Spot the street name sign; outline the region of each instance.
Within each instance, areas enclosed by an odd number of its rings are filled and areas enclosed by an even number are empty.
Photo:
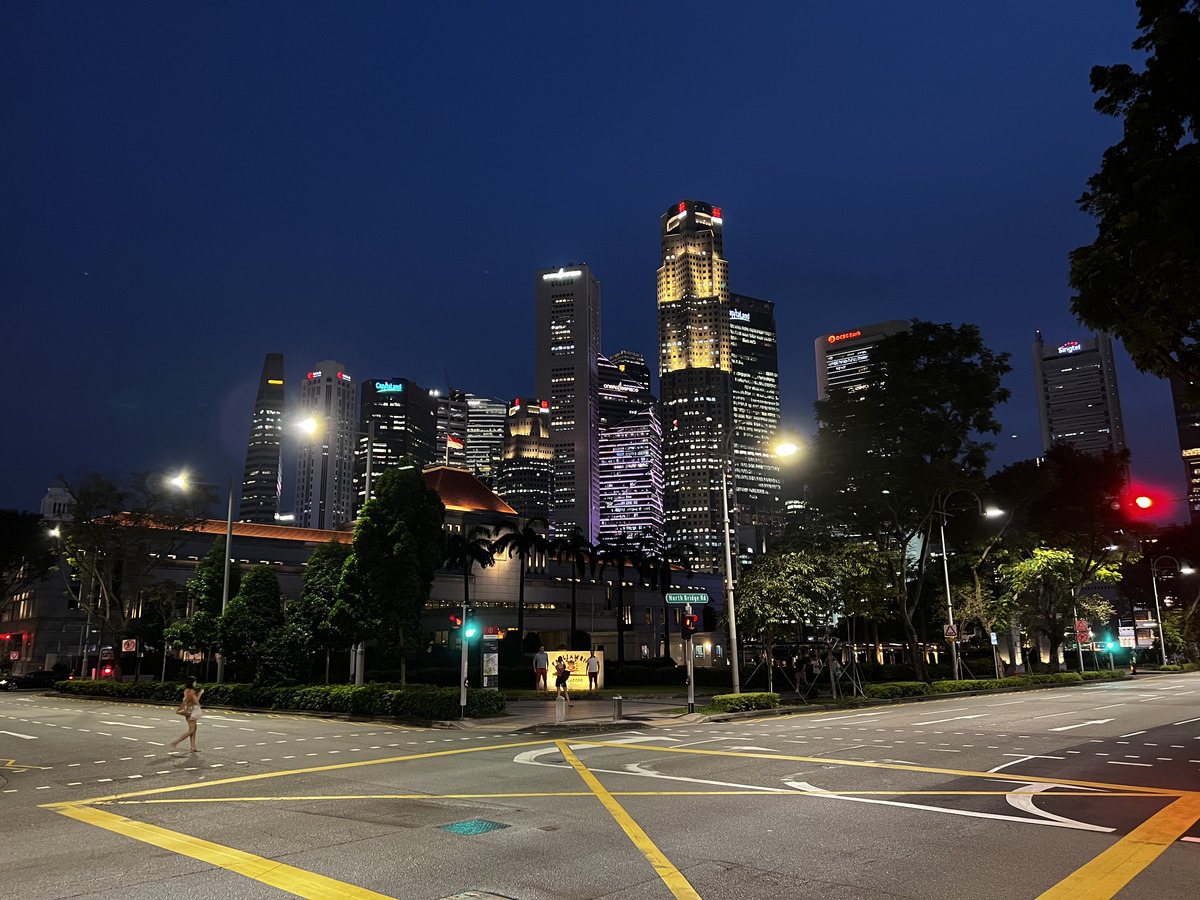
[[[709,595],[704,592],[670,592],[666,594],[666,601],[670,604],[705,604],[709,602]]]

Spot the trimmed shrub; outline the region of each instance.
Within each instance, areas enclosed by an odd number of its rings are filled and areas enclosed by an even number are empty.
[[[712,706],[719,712],[736,712],[741,711],[780,708],[780,695],[776,693],[756,692],[749,693],[717,695],[712,698]]]
[[[1100,680],[1118,680],[1126,677],[1126,671],[1122,669],[1094,671],[1086,671],[1081,674],[1081,680],[1087,681]]]
[[[872,699],[894,699],[906,697],[929,695],[934,691],[930,685],[923,682],[913,681],[902,681],[877,684],[864,684],[863,688],[865,696]]]
[[[1157,667],[1157,671],[1170,672],[1187,672],[1200,671],[1200,663],[1187,663],[1185,664],[1173,664],[1161,665]]]

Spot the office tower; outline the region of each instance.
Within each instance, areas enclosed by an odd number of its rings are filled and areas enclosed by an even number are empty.
[[[815,339],[815,357],[819,400],[828,399],[831,388],[842,387],[855,392],[867,388],[873,369],[871,362],[871,350],[884,338],[910,329],[910,322],[903,320],[890,320],[844,331],[820,336]]]
[[[622,350],[611,359],[600,357],[598,361],[598,427],[599,539],[609,542],[624,536],[647,551],[663,551],[662,466],[662,432],[657,400],[649,391],[649,372],[641,355]]]
[[[539,517],[553,524],[554,441],[552,434],[550,406],[548,401],[517,397],[507,409],[504,434],[496,492],[523,518]]]
[[[434,463],[464,469],[468,467],[465,449],[468,436],[469,409],[466,392],[455,390],[451,388],[446,395],[435,395],[437,399],[437,433],[438,447]]]
[[[781,534],[783,529],[782,486],[780,469],[774,462],[774,447],[780,438],[780,405],[776,326],[774,316],[774,303],[731,292],[729,304],[730,336],[732,367],[732,412],[734,432],[734,471],[740,544],[759,552],[764,552],[768,541]]]
[[[314,420],[316,427],[300,448],[297,470],[295,513],[297,526],[306,528],[335,529],[352,519],[354,512],[354,453],[358,410],[356,385],[341,363],[327,359],[306,375],[301,387],[301,418]]]
[[[668,208],[660,219],[662,266],[658,269],[659,367],[663,433],[664,518],[667,544],[690,543],[697,549],[696,568],[713,571],[719,567],[728,523],[723,520],[721,493],[724,473],[732,451],[728,438],[732,427],[732,367],[727,263],[723,256],[723,219],[721,209],[701,201],[685,200]]]
[[[1055,347],[1045,347],[1040,329],[1032,346],[1036,390],[1043,445],[1047,450],[1056,442],[1069,443],[1082,452],[1122,451],[1126,446],[1111,336],[1102,333],[1079,341],[1069,341]]]
[[[1193,524],[1200,524],[1200,404],[1191,404],[1186,400],[1190,384],[1186,384],[1176,376],[1171,376],[1170,380],[1179,444],[1187,482],[1187,499],[1190,519]]]
[[[261,524],[276,524],[279,515],[282,487],[282,445],[285,404],[283,355],[279,353],[268,353],[265,358],[256,397],[246,454],[239,512],[239,521]]]
[[[600,356],[600,284],[586,264],[572,264],[564,268],[540,270],[535,274],[535,388],[539,397],[549,399],[555,452],[554,495],[555,536],[567,536],[576,525],[593,542],[597,537],[599,522],[597,372],[597,360]]]
[[[475,395],[468,392],[466,396],[468,405],[467,437],[465,450],[466,464],[473,475],[489,487],[494,487],[503,443],[505,422],[507,415],[507,405],[499,400]]]
[[[354,487],[356,513],[366,501],[366,484],[368,449],[370,444],[370,468],[372,484],[388,469],[395,466],[402,457],[411,456],[422,468],[437,461],[437,399],[426,389],[408,379],[400,378],[368,379],[360,387],[360,409],[358,434],[355,441]]]

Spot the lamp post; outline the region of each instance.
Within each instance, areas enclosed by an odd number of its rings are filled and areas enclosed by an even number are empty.
[[[228,486],[228,504],[222,600],[221,613],[225,614],[230,599],[231,551],[233,515],[233,501],[234,479],[231,475]],[[182,473],[169,481],[181,490],[186,490],[190,483],[208,487],[220,488],[216,485],[202,482],[190,482],[186,475]],[[217,656],[217,671],[216,680],[218,684],[224,684],[224,652]]]
[[[946,519],[948,515],[946,504],[950,496],[961,491],[956,489],[941,497],[939,527],[942,554],[946,601],[947,624],[953,629],[955,624],[953,616],[953,608],[951,587],[948,569],[948,555],[944,528]],[[957,648],[958,640],[957,635],[950,642],[951,648],[953,680],[960,681],[960,662]],[[973,492],[966,492],[971,494],[976,501],[980,516],[990,518],[1002,515],[1004,511],[990,507],[985,510],[981,499]]]
[[[1175,564],[1176,569],[1180,575],[1191,574],[1194,570],[1190,567],[1180,563],[1174,556],[1159,556],[1151,558],[1151,571],[1153,592],[1155,607],[1156,621],[1159,639],[1161,664],[1165,666],[1167,662],[1158,588],[1157,583],[1159,570],[1156,565],[1161,561],[1169,560]]]

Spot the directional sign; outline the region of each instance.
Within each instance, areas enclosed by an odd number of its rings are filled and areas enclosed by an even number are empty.
[[[998,646],[998,638],[997,633],[991,631],[990,636],[991,646]]]
[[[956,626],[952,624],[946,624],[944,627],[944,639],[950,641],[956,641],[958,638],[958,630]]]
[[[666,601],[670,604],[705,604],[709,602],[709,594],[702,592],[671,592],[666,594]]]

